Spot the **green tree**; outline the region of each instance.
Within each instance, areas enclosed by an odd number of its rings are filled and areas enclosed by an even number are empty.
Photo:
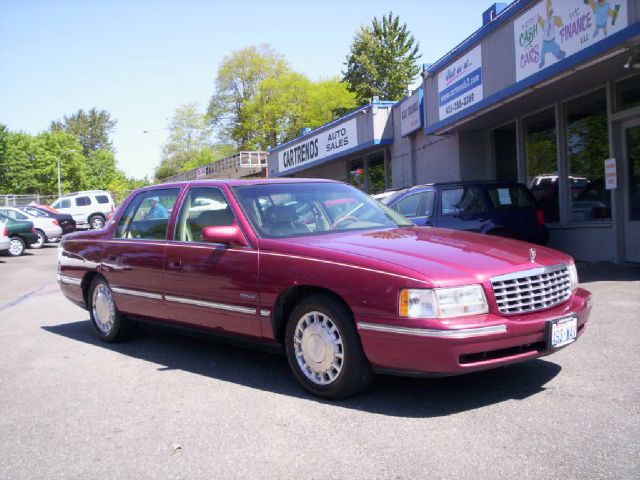
[[[115,157],[112,151],[102,149],[91,152],[85,162],[86,188],[91,189],[108,189],[111,182],[123,174],[117,169]]]
[[[6,172],[9,167],[9,160],[7,154],[9,132],[7,128],[4,124],[0,124],[0,192],[6,191],[5,186],[5,176]]]
[[[383,100],[400,100],[405,95],[408,85],[414,81],[420,70],[417,61],[421,56],[418,52],[419,44],[407,29],[406,24],[400,24],[399,17],[390,12],[387,16],[383,16],[381,21],[374,17],[371,26],[361,26],[356,34],[345,62],[346,70],[343,74],[343,81],[347,83],[349,90],[355,93],[359,102],[363,104],[368,102],[372,97],[377,96]]]
[[[228,145],[213,144],[212,128],[207,116],[201,113],[196,103],[190,103],[177,108],[168,126],[169,138],[164,146],[160,165],[156,169],[154,177],[158,180],[172,176],[182,171],[189,170],[225,157],[235,153],[235,147]]]
[[[62,131],[77,136],[83,148],[83,153],[88,159],[91,152],[99,150],[105,150],[114,151],[110,137],[117,123],[116,119],[112,119],[111,114],[105,110],[98,111],[95,107],[86,112],[82,109],[69,116],[64,116],[62,120],[57,120],[50,123],[50,131]]]
[[[254,123],[250,118],[246,106],[253,101],[258,93],[261,82],[268,77],[276,77],[289,71],[289,67],[282,56],[266,45],[248,47],[234,52],[224,59],[218,70],[215,82],[215,91],[210,101],[208,112],[212,124],[217,130],[222,143],[234,143],[240,151],[248,149],[251,142],[252,132],[250,128]]]
[[[355,95],[347,90],[345,85],[334,79],[313,82],[303,75],[293,72],[289,72],[276,76],[265,78],[261,83],[257,94],[254,99],[246,104],[247,120],[252,123],[246,125],[246,129],[251,132],[248,148],[264,150],[295,138],[303,127],[315,128],[333,120],[346,111],[356,107]]]
[[[9,132],[7,136],[2,192],[7,193],[23,194],[38,193],[47,195],[57,193],[57,165],[60,158],[61,169],[62,191],[68,191],[85,189],[86,183],[84,159],[81,152],[82,148],[75,136],[60,132],[44,132],[35,136],[23,133]]]

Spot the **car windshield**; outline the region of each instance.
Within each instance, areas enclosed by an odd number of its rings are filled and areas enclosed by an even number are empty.
[[[257,232],[262,236],[274,238],[307,235],[357,229],[371,229],[405,227],[413,225],[410,221],[372,199],[360,191],[342,183],[284,183],[242,186],[233,188],[245,213]]]

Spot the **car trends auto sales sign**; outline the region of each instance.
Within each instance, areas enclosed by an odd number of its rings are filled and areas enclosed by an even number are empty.
[[[481,47],[479,45],[473,49],[443,70],[438,75],[439,120],[442,120],[467,108],[483,99]]]
[[[516,73],[516,80],[520,81],[549,66],[602,40],[626,27],[628,23],[627,16],[627,0],[614,1],[608,0],[543,0],[514,21],[514,30]]]
[[[339,124],[316,135],[307,137],[299,141],[286,146],[282,151],[278,152],[278,160],[279,172],[283,172],[303,165],[307,163],[314,163],[319,160],[332,156],[350,149],[358,145],[357,131],[357,121],[355,118],[344,123]]]

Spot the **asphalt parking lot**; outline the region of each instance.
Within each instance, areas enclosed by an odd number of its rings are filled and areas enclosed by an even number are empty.
[[[322,401],[308,395],[295,382],[284,357],[220,343],[143,328],[130,341],[112,346],[100,343],[92,336],[87,313],[64,299],[55,280],[57,247],[46,247],[20,258],[0,257],[0,479],[109,478],[487,478],[640,478],[640,268],[583,265],[580,271],[583,286],[594,293],[594,308],[588,330],[576,344],[544,359],[497,370],[451,378],[428,380],[380,377],[360,396],[341,402]]]

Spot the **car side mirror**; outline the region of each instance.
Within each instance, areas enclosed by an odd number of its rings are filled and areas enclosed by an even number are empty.
[[[211,243],[218,243],[227,245],[246,246],[248,245],[244,236],[237,224],[229,226],[210,226],[202,228],[202,237],[203,241]]]

